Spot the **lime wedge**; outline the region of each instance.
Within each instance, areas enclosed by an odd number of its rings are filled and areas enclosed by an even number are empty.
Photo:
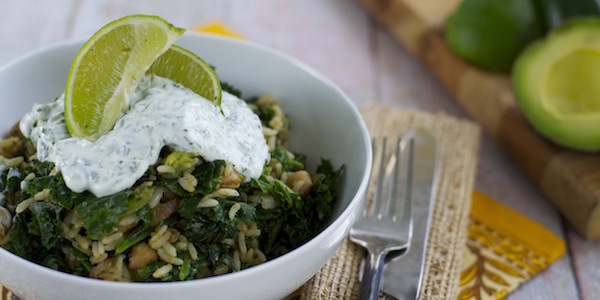
[[[155,61],[147,72],[153,74],[170,79],[184,86],[217,105],[221,105],[221,86],[218,78],[212,67],[194,53],[175,45],[173,45]]]
[[[173,43],[182,35],[185,29],[179,28],[156,16],[132,15],[114,21],[104,26],[89,39],[79,51],[71,67],[67,80],[65,92],[65,116],[67,126],[71,134],[93,141],[112,129],[117,120],[128,107],[129,97],[133,92],[139,80],[158,57],[170,48]]]

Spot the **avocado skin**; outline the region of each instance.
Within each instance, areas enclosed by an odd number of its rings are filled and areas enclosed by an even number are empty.
[[[565,21],[548,33],[545,39],[538,40],[528,46],[516,59],[512,72],[512,84],[517,104],[520,110],[531,125],[541,134],[556,144],[575,150],[587,152],[600,152],[600,111],[576,117],[567,118],[547,110],[543,104],[543,82],[545,74],[555,62],[571,51],[582,49],[586,50],[591,49],[600,53],[600,18],[594,17],[576,17]],[[593,100],[600,102],[600,94]]]

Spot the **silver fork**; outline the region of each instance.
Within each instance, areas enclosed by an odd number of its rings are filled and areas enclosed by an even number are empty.
[[[371,209],[365,209],[351,227],[349,236],[350,240],[366,248],[368,254],[363,266],[359,299],[377,299],[379,294],[384,264],[388,255],[396,257],[403,255],[408,252],[412,236],[412,216],[411,212],[412,192],[412,186],[413,132],[410,132],[396,142],[395,152],[386,163],[386,148],[387,138],[383,138],[380,147],[380,151],[375,151],[375,140],[373,143],[374,153],[379,156],[378,161],[380,162],[376,179],[377,184],[371,207]],[[367,208],[367,200],[364,207]]]

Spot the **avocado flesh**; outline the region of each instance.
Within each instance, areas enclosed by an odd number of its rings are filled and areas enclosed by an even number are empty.
[[[555,114],[557,118],[563,117],[568,118],[590,115],[600,114],[600,51],[595,49],[575,49],[558,60],[550,67],[542,86],[542,101],[544,101],[544,107],[550,112]]]
[[[566,22],[550,33],[545,40],[539,41],[520,54],[514,66],[512,80],[517,103],[526,118],[537,131],[556,143],[572,149],[587,151],[600,151],[600,19],[592,18],[584,18]]]

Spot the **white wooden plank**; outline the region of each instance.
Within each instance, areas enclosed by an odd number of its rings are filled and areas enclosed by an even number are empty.
[[[226,11],[228,7],[228,1],[210,0],[197,1],[193,0],[172,0],[168,1],[156,0],[133,0],[129,1],[109,0],[86,0],[81,2],[74,22],[75,26],[72,35],[73,38],[86,38],[95,32],[100,28],[109,22],[127,15],[138,14],[158,15],[178,27],[190,28],[217,20],[223,20],[226,16]]]
[[[334,82],[358,104],[372,101],[374,97],[374,85],[373,64],[369,39],[370,34],[369,17],[362,7],[353,1],[339,0],[324,1],[318,0],[290,1],[268,0],[253,1],[239,0],[232,2],[231,25],[234,29],[241,32],[247,39],[283,52],[296,58],[322,73]]]
[[[461,118],[468,118],[464,112],[452,99],[450,94],[421,62],[415,58],[383,28],[379,24],[375,24],[375,60],[376,70],[375,74],[377,86],[378,101],[385,105],[397,106],[435,112],[442,111]]]
[[[570,263],[568,257],[563,257],[557,261],[546,270],[537,275],[505,298],[507,300],[518,300],[522,299],[535,300],[549,300],[580,299],[574,285],[574,280],[569,270]],[[590,299],[597,299],[595,298],[587,298]]]
[[[573,258],[572,260],[575,271],[575,275],[579,282],[581,291],[580,294],[582,299],[589,300],[598,299],[600,292],[600,240],[592,241],[585,240],[581,236],[572,231],[569,235],[571,246],[571,250],[573,253]]]

